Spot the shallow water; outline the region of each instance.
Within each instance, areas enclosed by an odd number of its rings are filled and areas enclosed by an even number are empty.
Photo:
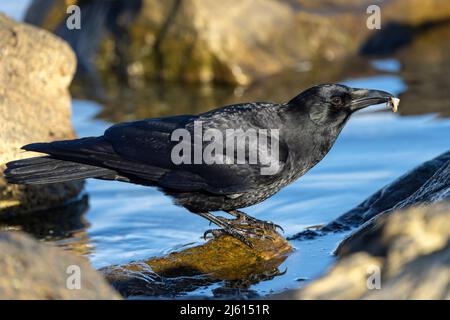
[[[413,167],[447,150],[450,131],[450,121],[431,114],[419,116],[401,116],[388,112],[376,112],[385,106],[376,106],[367,111],[354,115],[345,128],[330,153],[314,168],[303,177],[263,203],[247,208],[246,212],[260,219],[273,221],[284,228],[288,237],[308,226],[324,224],[356,205],[378,189]],[[89,208],[85,216],[89,224],[83,237],[59,243],[64,246],[76,246],[78,240],[87,249],[89,258],[97,268],[113,264],[119,264],[165,254],[183,247],[202,243],[201,234],[209,227],[208,222],[172,204],[170,199],[154,189],[116,182],[89,180],[85,189],[89,199]],[[253,285],[249,289],[260,295],[300,286],[324,272],[333,260],[332,251],[346,234],[340,233],[325,236],[314,240],[292,241],[295,250],[278,269],[287,273]],[[73,100],[74,126],[79,136],[100,135],[110,122],[93,118],[101,111],[101,106],[89,101]],[[346,80],[342,83],[357,87],[364,87],[385,90],[398,94],[407,89],[401,78],[393,74],[382,74],[371,77]],[[212,290],[222,284],[218,283],[186,293],[192,295],[213,296]],[[384,63],[376,62],[383,67],[393,66],[392,62]]]

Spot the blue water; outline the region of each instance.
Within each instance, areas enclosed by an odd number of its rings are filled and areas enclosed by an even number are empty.
[[[261,219],[273,221],[284,228],[288,237],[308,226],[326,223],[355,206],[381,187],[415,166],[449,149],[450,121],[438,118],[434,115],[412,116],[401,116],[387,111],[379,112],[387,106],[380,105],[354,115],[342,132],[335,145],[326,158],[300,179],[263,203],[247,208],[246,212]],[[95,267],[118,264],[165,254],[188,244],[200,244],[202,232],[209,227],[208,222],[172,204],[170,199],[154,189],[116,182],[88,180],[86,190],[89,197],[90,208],[86,216],[90,226],[87,230],[92,250],[89,258]],[[346,233],[329,235],[312,241],[291,241],[296,249],[281,266],[280,270],[288,269],[286,274],[255,285],[251,288],[262,294],[300,286],[304,283],[295,280],[299,278],[313,279],[325,271],[334,258],[331,253]],[[101,106],[89,101],[73,100],[75,128],[79,136],[100,135],[111,123],[92,118],[101,110]],[[397,94],[407,89],[400,77],[388,74],[359,79],[347,79],[342,83],[353,86],[385,90]],[[190,294],[211,295],[211,291],[216,285],[194,291]]]
[[[31,0],[15,0],[13,1],[3,1],[0,5],[0,12],[1,12],[18,21],[19,21],[23,20],[26,10],[29,5]]]

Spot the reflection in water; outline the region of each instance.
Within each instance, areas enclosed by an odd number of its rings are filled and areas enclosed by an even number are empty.
[[[286,101],[298,94],[302,90],[319,83],[337,82],[346,77],[354,77],[369,76],[375,74],[376,70],[371,67],[368,61],[361,59],[350,59],[337,62],[323,62],[320,66],[305,70],[289,70],[258,82],[246,87],[238,87],[214,85],[209,84],[201,85],[166,83],[153,83],[149,86],[133,88],[111,85],[105,89],[108,98],[101,102],[104,107],[98,117],[113,122],[117,122],[179,114],[193,114],[207,111],[212,108],[247,101],[268,101],[281,102]],[[83,90],[79,85],[73,88],[75,96],[85,98],[93,98],[82,94]]]
[[[446,89],[450,87],[450,40],[450,23],[441,26],[425,32],[418,36],[412,45],[397,54],[398,59],[402,62],[403,67],[400,74],[410,89],[400,96],[403,104],[409,106],[401,112],[405,115],[417,115],[431,112],[435,112],[442,116],[450,116],[450,90]]]
[[[310,62],[307,69],[303,65],[256,82],[247,87],[236,87],[213,85],[201,85],[165,83],[157,83],[133,88],[119,87],[112,84],[105,88],[107,99],[101,103],[105,106],[98,117],[108,121],[117,122],[179,114],[193,114],[203,112],[215,107],[246,101],[268,101],[281,102],[286,101],[306,88],[319,83],[339,82],[345,79],[357,79],[357,84],[374,88],[384,85],[387,90],[391,90],[390,83],[382,79],[375,79],[375,75],[400,79],[393,74],[399,72],[404,82],[402,89],[397,91],[402,99],[400,114],[405,115],[426,114],[436,112],[445,116],[450,115],[450,91],[441,89],[450,87],[450,43],[442,39],[450,39],[450,23],[435,28],[421,32],[411,45],[395,54],[393,59],[380,59],[372,61],[357,57],[346,58],[338,61],[322,62],[318,66]],[[73,88],[75,96],[89,98],[81,94],[83,90],[78,85]],[[368,80],[361,83],[362,77]],[[356,84],[352,81],[349,85]]]
[[[90,225],[86,220],[84,216],[88,209],[88,196],[84,194],[81,198],[73,200],[63,206],[57,208],[34,212],[29,214],[13,217],[0,221],[0,229],[9,229],[25,231],[38,239],[47,241],[51,241],[67,250],[72,251],[78,254],[86,255],[91,253],[92,247],[86,230]]]

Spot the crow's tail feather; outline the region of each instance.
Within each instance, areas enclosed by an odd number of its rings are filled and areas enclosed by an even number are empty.
[[[43,184],[79,180],[90,178],[99,178],[108,177],[116,175],[116,172],[110,169],[69,161],[52,158],[52,157],[45,156],[43,157],[37,157],[13,161],[6,164],[7,168],[4,172],[5,177],[8,183],[17,184]]]

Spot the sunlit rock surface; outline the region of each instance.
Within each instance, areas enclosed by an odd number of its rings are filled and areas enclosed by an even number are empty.
[[[75,182],[35,187],[11,185],[6,185],[2,173],[5,162],[37,155],[32,153],[20,151],[20,147],[28,143],[73,138],[74,134],[71,123],[70,97],[68,88],[74,73],[76,64],[75,56],[67,44],[50,33],[32,26],[15,22],[0,13],[0,173],[0,217],[4,217],[14,213],[36,210],[60,204],[78,194],[82,187],[82,182]]]
[[[15,232],[0,232],[0,299],[116,299],[120,299],[119,295],[110,287],[100,274],[93,270],[86,259],[68,253],[60,249],[36,241],[23,233]],[[68,281],[68,277],[76,273],[80,275],[80,281],[73,279]]]
[[[160,257],[150,258],[146,260],[129,263],[124,265],[107,267],[101,269],[109,282],[124,296],[151,296],[178,295],[193,291],[203,286],[210,284],[222,282],[223,286],[215,290],[214,294],[218,296],[230,294],[230,296],[253,297],[256,293],[246,292],[242,288],[276,276],[284,272],[277,268],[286,258],[292,248],[288,242],[276,232],[266,230],[266,234],[271,236],[275,239],[250,239],[255,248],[250,248],[239,241],[229,236],[223,236],[210,240],[202,245],[189,248]],[[239,293],[233,291],[233,283],[239,284],[240,289]]]

